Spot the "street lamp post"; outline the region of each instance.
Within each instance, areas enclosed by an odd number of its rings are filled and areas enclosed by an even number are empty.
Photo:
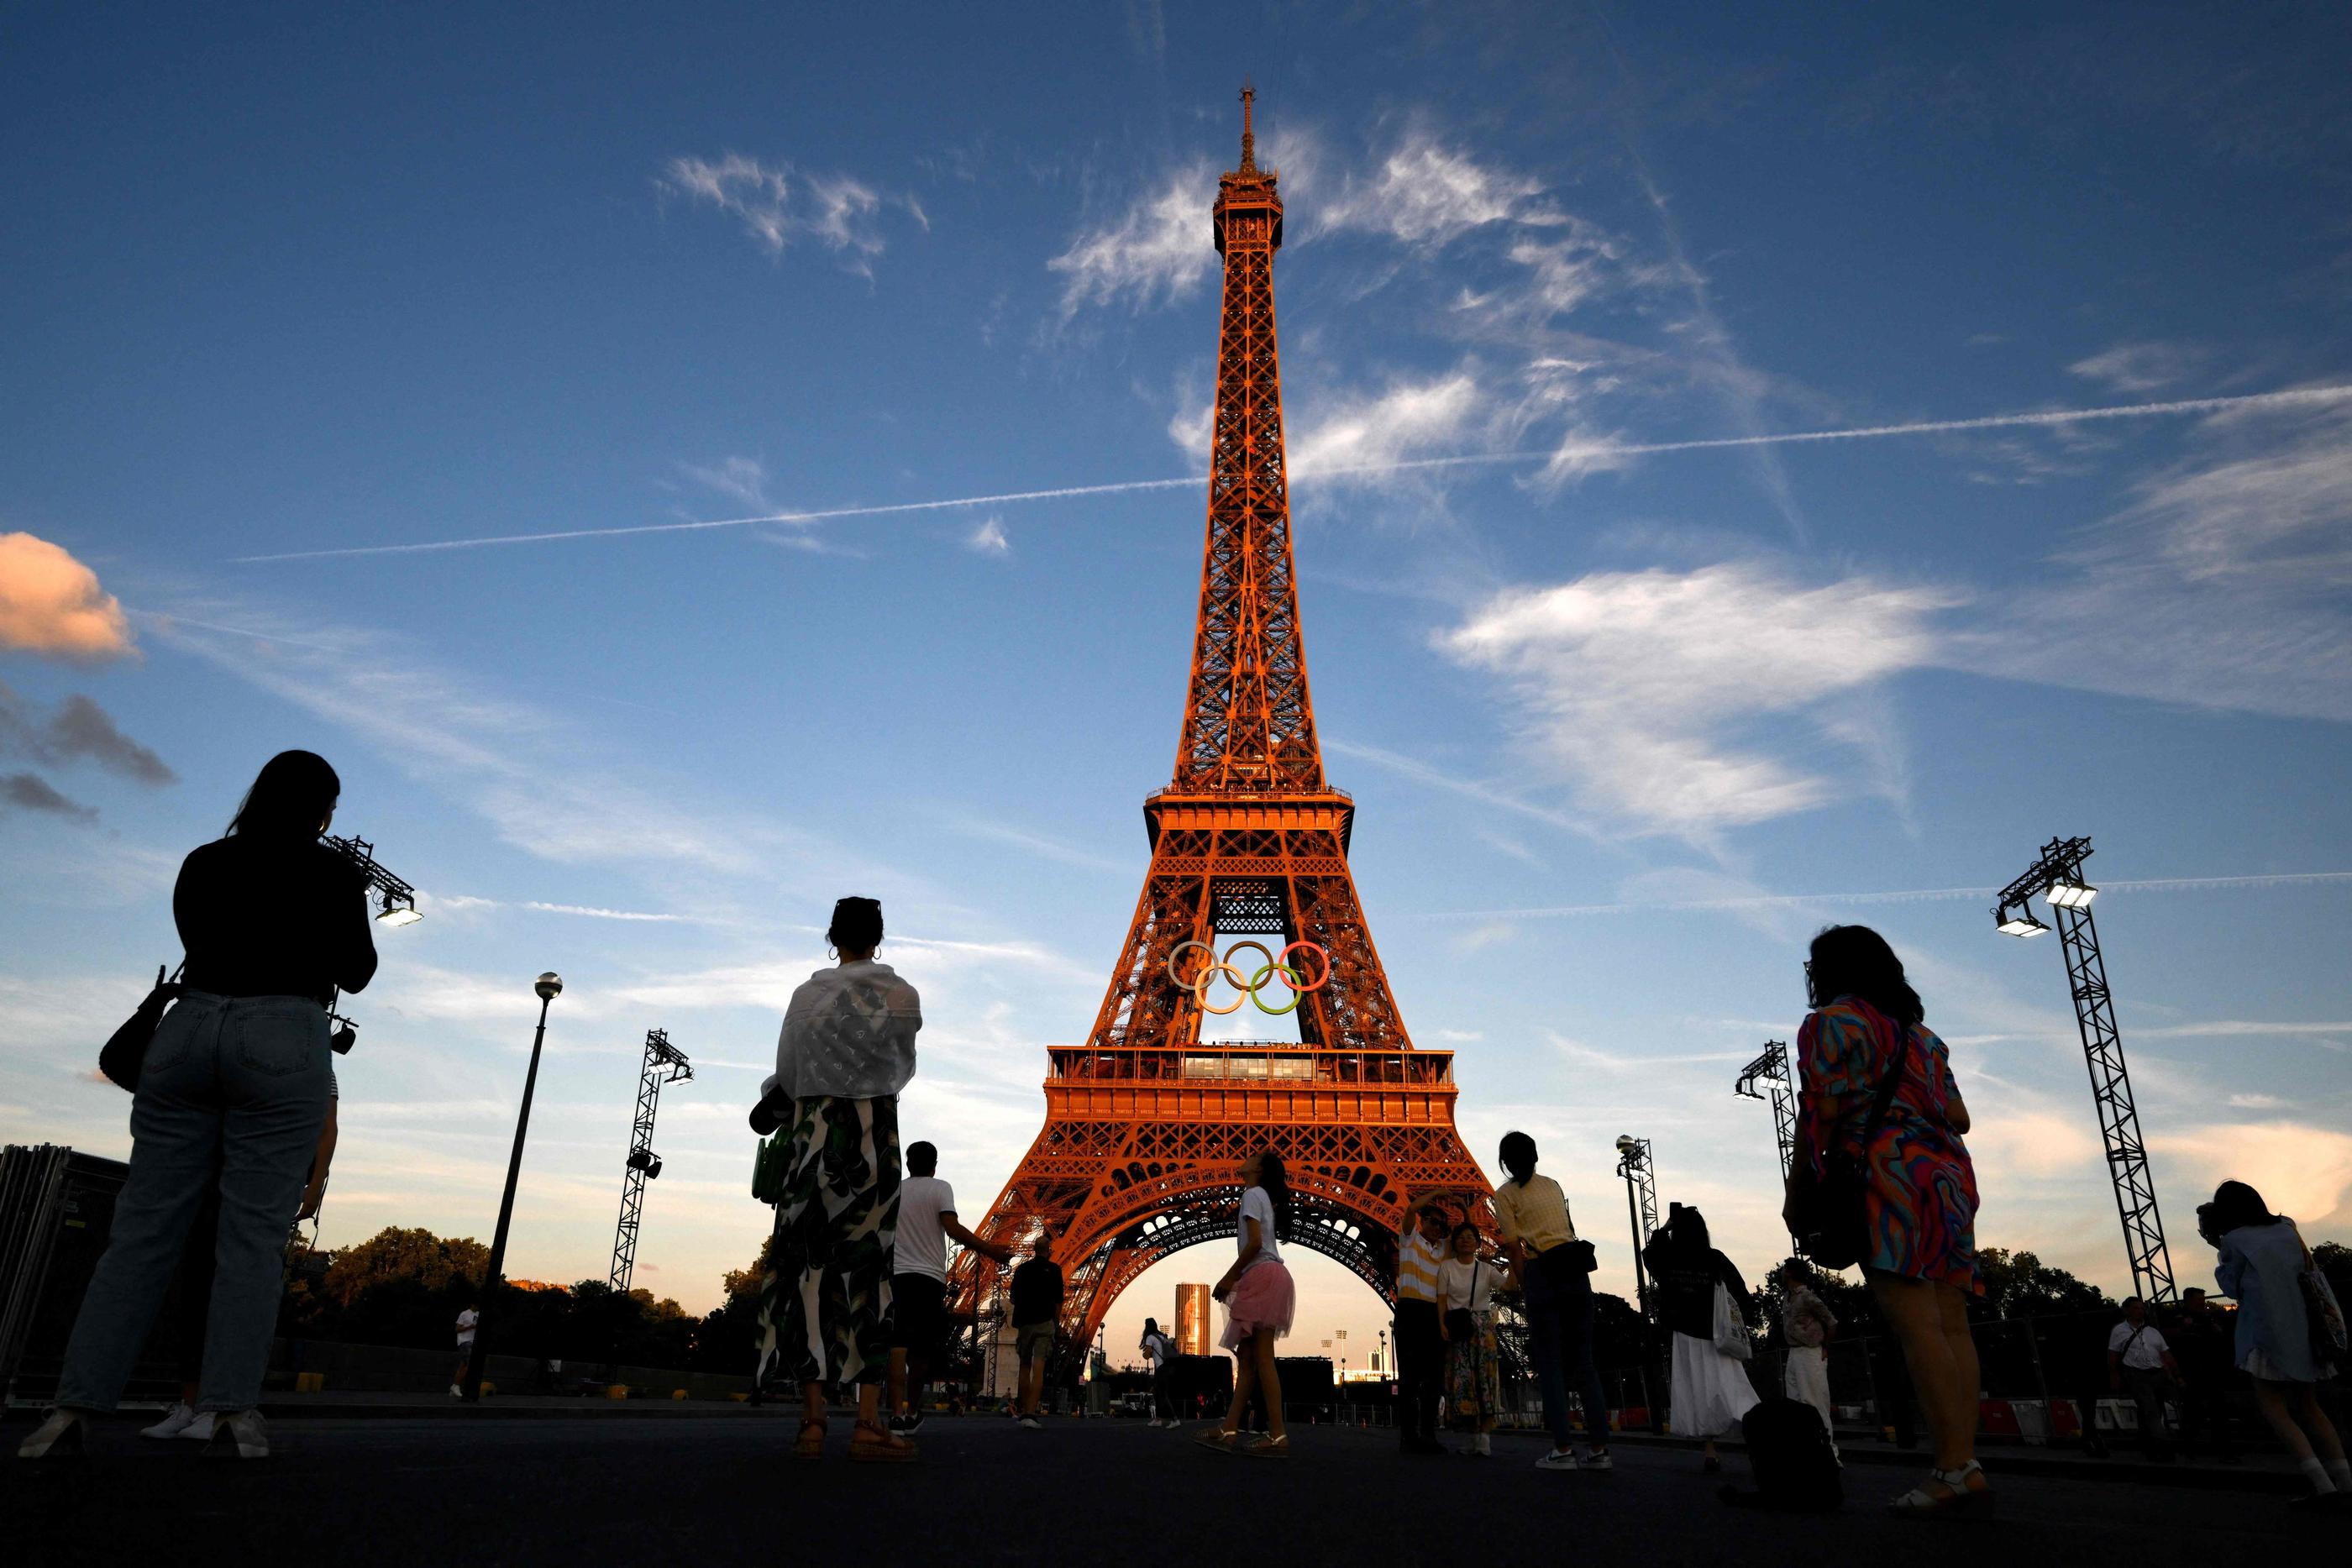
[[[477,1324],[461,1393],[467,1402],[478,1402],[486,1358],[492,1302],[503,1277],[503,1262],[550,1005],[563,988],[558,974],[551,971],[541,974],[534,985],[541,1004],[500,1207],[477,1318]]]

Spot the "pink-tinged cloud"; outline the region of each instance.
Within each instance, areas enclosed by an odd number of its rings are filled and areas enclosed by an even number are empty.
[[[24,532],[0,533],[0,647],[78,659],[110,658],[131,652],[131,632],[120,601],[101,590],[97,574],[59,546]]]

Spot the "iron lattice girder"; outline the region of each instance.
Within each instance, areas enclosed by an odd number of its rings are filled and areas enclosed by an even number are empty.
[[[646,1188],[660,1089],[665,1083],[692,1080],[692,1068],[685,1053],[670,1044],[666,1030],[657,1029],[647,1031],[628,1160],[625,1165],[621,1207],[608,1282],[615,1291],[625,1292],[630,1289]]]
[[[2175,1296],[2175,1281],[2094,923],[2089,907],[2052,906],[2077,1015],[2078,1026],[2136,1291],[2152,1303],[2169,1301]]]
[[[1016,1249],[1050,1231],[1066,1275],[1061,1354],[1080,1355],[1118,1293],[1154,1260],[1201,1241],[1232,1237],[1244,1160],[1269,1145],[1285,1158],[1294,1197],[1294,1244],[1334,1258],[1387,1298],[1406,1190],[1490,1193],[1454,1126],[1451,1053],[1416,1051],[1405,1030],[1361,909],[1348,862],[1355,807],[1325,782],[1309,697],[1292,557],[1271,269],[1283,214],[1273,172],[1254,166],[1245,131],[1243,167],[1222,179],[1213,231],[1225,260],[1209,492],[1194,650],[1172,784],[1144,803],[1152,859],[1101,1005],[1085,1045],[1052,1050],[1045,1127],[975,1231]],[[1202,998],[1170,974],[1170,960],[1186,942],[1213,943],[1220,935],[1256,934],[1269,949],[1311,941],[1328,956],[1328,978],[1297,1000],[1297,1045],[1202,1044]],[[976,1315],[1000,1277],[968,1252],[950,1276],[960,1315]],[[1292,995],[1281,978],[1267,975],[1277,1006]],[[1300,954],[1301,979],[1313,980],[1314,958]]]

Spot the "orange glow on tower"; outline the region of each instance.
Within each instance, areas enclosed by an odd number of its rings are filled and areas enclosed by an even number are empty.
[[[1051,1228],[1068,1279],[1062,1344],[1084,1347],[1120,1291],[1151,1263],[1193,1243],[1232,1239],[1242,1159],[1269,1145],[1285,1157],[1294,1197],[1293,1244],[1332,1256],[1388,1298],[1408,1191],[1489,1191],[1454,1128],[1451,1051],[1417,1050],[1408,1038],[1365,921],[1348,865],[1354,804],[1326,782],[1310,701],[1294,571],[1271,270],[1284,226],[1276,172],[1255,163],[1251,92],[1244,90],[1241,166],[1223,175],[1211,222],[1224,277],[1207,514],[1193,654],[1173,776],[1142,808],[1152,862],[1087,1043],[1049,1049],[1045,1125],[980,1227],[982,1236],[1014,1244]],[[1170,965],[1186,943],[1215,943],[1220,936],[1317,946],[1328,956],[1328,981],[1296,998],[1297,1041],[1202,1043],[1203,1011],[1226,1011],[1179,979],[1198,959]],[[967,1252],[957,1284],[967,1311],[975,1297],[975,1257]],[[1179,1336],[1193,1354],[1184,1311],[1189,1285],[1179,1288]],[[1293,996],[1269,967],[1267,988],[1277,1007]],[[1314,956],[1293,957],[1302,981],[1314,979]]]

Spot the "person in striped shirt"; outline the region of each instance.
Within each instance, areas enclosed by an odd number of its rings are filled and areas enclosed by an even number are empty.
[[[1401,1449],[1407,1455],[1441,1454],[1447,1451],[1435,1437],[1441,1392],[1443,1354],[1437,1306],[1439,1270],[1445,1252],[1449,1221],[1438,1200],[1442,1195],[1431,1194],[1408,1206],[1405,1225],[1399,1237],[1396,1311],[1393,1325],[1399,1375]]]

